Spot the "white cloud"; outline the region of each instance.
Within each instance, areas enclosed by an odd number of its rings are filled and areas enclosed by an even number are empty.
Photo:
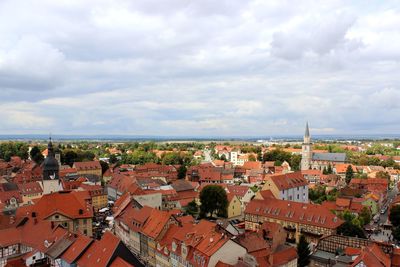
[[[295,6],[292,1],[166,1],[62,1],[13,1],[0,1],[0,108],[5,116],[0,117],[1,133],[23,132],[62,133],[178,135],[237,135],[302,134],[306,119],[321,133],[358,133],[399,131],[399,112],[400,56],[400,5],[396,2],[375,2],[368,6],[337,0],[319,2],[305,0]]]

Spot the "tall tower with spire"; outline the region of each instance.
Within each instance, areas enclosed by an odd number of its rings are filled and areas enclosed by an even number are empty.
[[[308,122],[307,121],[306,126],[305,133],[303,142],[302,147],[302,153],[301,166],[301,170],[306,170],[310,169],[311,165],[312,157],[312,149],[311,138],[309,130]]]
[[[56,158],[55,159],[55,154],[51,138],[49,139],[48,148],[48,154],[42,165],[43,171],[43,179],[42,183],[43,193],[46,194],[53,192],[56,192],[62,190],[62,186],[60,181],[59,178],[59,164]]]

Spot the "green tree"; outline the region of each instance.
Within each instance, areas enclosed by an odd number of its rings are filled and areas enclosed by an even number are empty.
[[[249,161],[253,161],[253,162],[257,160],[255,156],[252,154],[250,154],[248,158]]]
[[[348,165],[348,166],[346,170],[345,179],[346,184],[350,184],[351,179],[354,178],[354,173],[353,169],[351,165]]]
[[[227,162],[227,158],[226,158],[225,154],[222,154],[220,158],[220,160],[222,160],[226,162]]]
[[[395,240],[400,241],[400,226],[398,226],[394,228],[392,232],[394,239],[397,239]]]
[[[366,238],[362,228],[357,225],[356,225],[351,222],[345,221],[342,225],[337,228],[337,233],[346,236],[364,238]]]
[[[103,174],[108,170],[109,166],[107,163],[107,162],[101,160],[99,161],[102,169],[102,174]]]
[[[228,204],[227,195],[223,187],[216,185],[208,185],[204,187],[200,193],[200,200],[201,204],[200,209],[200,217],[205,218],[203,217],[211,216],[211,217],[215,214],[221,217],[227,217],[227,212]]]
[[[67,150],[67,151],[62,153],[62,157],[61,158],[63,163],[68,165],[71,166],[72,166],[74,162],[78,161],[78,154],[73,150]]]
[[[43,162],[44,158],[44,157],[41,152],[39,148],[36,146],[35,146],[31,149],[30,154],[30,156],[33,161],[38,164],[41,164]]]
[[[300,170],[301,155],[292,154],[291,157],[290,162],[289,160],[290,165],[293,170],[293,171],[297,171]]]
[[[362,224],[365,225],[370,223],[372,216],[370,209],[367,207],[363,207],[359,215],[359,217],[362,221]]]
[[[186,213],[193,216],[194,215],[198,214],[199,210],[197,203],[196,203],[194,199],[193,201],[189,202],[186,208]]]
[[[333,174],[333,169],[331,165],[332,164],[329,164],[327,170],[327,174]]]
[[[389,219],[393,226],[396,227],[400,226],[400,205],[394,205],[390,210],[390,212]]]
[[[116,155],[112,154],[109,156],[109,162],[110,164],[114,164],[118,162],[118,159]]]
[[[178,179],[185,179],[186,175],[187,169],[185,165],[180,165],[180,167],[178,169]]]
[[[308,265],[310,262],[310,256],[311,252],[309,247],[309,243],[306,240],[305,236],[301,234],[299,242],[297,245],[298,261],[298,265],[299,267],[303,267],[308,266]]]
[[[378,178],[390,180],[391,177],[389,173],[385,171],[378,171],[376,174],[376,178]]]

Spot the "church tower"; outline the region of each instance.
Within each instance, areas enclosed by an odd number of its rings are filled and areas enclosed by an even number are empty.
[[[307,121],[305,131],[304,140],[302,146],[302,153],[301,166],[301,170],[306,170],[310,169],[311,165],[312,157],[312,153],[311,138],[310,136],[308,123]]]
[[[50,139],[48,145],[48,154],[42,165],[43,171],[43,179],[42,183],[43,193],[46,194],[53,192],[57,192],[63,189],[60,181],[59,178],[59,164],[55,156],[54,150],[52,142],[50,137]]]

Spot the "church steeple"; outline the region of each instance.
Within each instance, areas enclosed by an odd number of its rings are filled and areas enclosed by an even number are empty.
[[[307,122],[304,136],[304,140],[302,146],[302,153],[301,166],[301,170],[306,170],[310,169],[312,160],[312,152],[311,139],[308,122]]]
[[[306,122],[306,128],[305,133],[305,137],[309,137],[310,136],[308,122]]]
[[[304,139],[304,144],[308,144],[311,143],[311,137],[310,135],[308,122],[306,122],[306,125]]]
[[[52,142],[52,138],[50,136],[48,146],[48,156],[52,155],[50,156],[54,157],[55,155],[54,150]]]
[[[48,154],[46,158],[43,163],[43,179],[45,180],[49,180],[58,179],[59,177],[59,165],[57,160],[56,159],[51,137],[49,138],[48,149]]]

